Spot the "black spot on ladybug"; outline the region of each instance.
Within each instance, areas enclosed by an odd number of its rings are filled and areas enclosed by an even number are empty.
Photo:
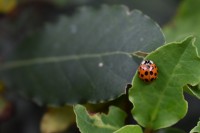
[[[139,76],[140,74],[140,72],[138,71]]]
[[[144,77],[143,73],[142,75],[141,73],[141,77]]]
[[[155,78],[151,78],[151,81],[155,80],[153,79]]]
[[[150,80],[146,79],[144,80],[147,82]]]
[[[153,75],[153,73],[154,72],[150,71],[150,75]]]
[[[158,73],[154,73],[154,76],[158,75],[156,74]]]
[[[148,71],[145,71],[145,75],[148,75]]]

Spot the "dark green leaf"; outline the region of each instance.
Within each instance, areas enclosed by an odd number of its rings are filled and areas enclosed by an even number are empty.
[[[0,65],[0,73],[3,78],[10,82],[11,86],[10,88],[16,89],[28,97],[32,98],[39,103],[55,104],[66,103],[71,104],[85,102],[93,102],[112,99],[124,93],[127,84],[130,83],[138,65],[137,61],[133,60],[132,56],[134,52],[141,51],[146,52],[150,52],[164,43],[164,39],[162,34],[158,25],[148,17],[136,10],[129,12],[126,7],[118,6],[112,7],[104,6],[99,10],[93,10],[89,8],[83,8],[73,17],[62,16],[56,24],[49,24],[44,30],[44,31],[33,36],[28,39],[16,49],[10,57]],[[135,58],[139,59],[135,54]]]

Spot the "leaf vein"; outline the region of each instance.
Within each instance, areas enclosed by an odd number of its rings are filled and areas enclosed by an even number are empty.
[[[131,53],[120,51],[115,51],[113,52],[104,53],[94,54],[90,54],[74,55],[59,56],[55,57],[41,57],[30,59],[21,60],[11,61],[6,62],[1,64],[0,69],[0,71],[11,69],[17,68],[20,67],[29,66],[37,64],[41,64],[52,63],[68,61],[73,60],[77,60],[91,58],[96,58],[100,56],[105,56],[118,55],[122,54],[123,55],[131,56]]]

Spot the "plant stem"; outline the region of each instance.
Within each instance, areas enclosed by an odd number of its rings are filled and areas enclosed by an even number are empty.
[[[144,133],[154,133],[154,130],[153,130],[149,128],[145,128]]]

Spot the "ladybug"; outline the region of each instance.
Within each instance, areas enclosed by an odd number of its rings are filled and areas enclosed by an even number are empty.
[[[138,68],[138,72],[139,78],[146,82],[150,82],[156,79],[158,75],[158,69],[154,62],[150,60],[146,60],[142,61],[142,62]]]

